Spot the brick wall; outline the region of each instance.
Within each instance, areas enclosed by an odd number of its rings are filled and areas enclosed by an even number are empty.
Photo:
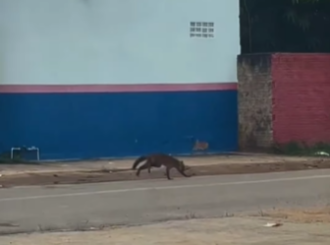
[[[280,54],[264,54],[242,55],[238,56],[238,64],[239,125],[240,149],[245,150],[263,148],[268,148],[274,143],[284,144],[292,141],[310,144],[321,142],[325,142],[330,143],[330,54]]]
[[[304,142],[310,144],[321,142],[330,142],[330,54],[273,54],[272,59],[273,100],[273,141],[280,143],[285,143],[292,141]]]

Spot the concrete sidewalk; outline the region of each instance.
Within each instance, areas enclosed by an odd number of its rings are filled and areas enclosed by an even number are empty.
[[[111,161],[107,160],[71,162],[64,162],[33,164],[0,164],[0,173],[3,175],[18,175],[23,174],[62,173],[102,171],[128,171],[131,169],[134,159],[127,159],[125,160],[115,160]],[[255,164],[288,163],[300,163],[304,162],[309,163],[316,160],[317,161],[321,160],[320,158],[308,157],[290,157],[262,154],[239,154],[235,155],[204,156],[186,157],[178,157],[183,160],[187,166],[198,167],[217,165],[240,164],[248,164],[246,165]]]

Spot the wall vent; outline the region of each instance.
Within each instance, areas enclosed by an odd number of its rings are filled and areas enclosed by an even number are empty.
[[[214,38],[214,22],[190,22],[190,37],[195,38]]]

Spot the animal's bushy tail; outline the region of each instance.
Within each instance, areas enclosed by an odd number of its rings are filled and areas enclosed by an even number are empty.
[[[135,170],[140,163],[148,159],[147,158],[146,156],[142,156],[137,159],[136,160],[133,164],[132,169]]]

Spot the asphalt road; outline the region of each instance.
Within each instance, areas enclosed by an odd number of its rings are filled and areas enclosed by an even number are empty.
[[[49,231],[56,229],[81,229],[89,227],[99,227],[105,225],[133,225],[175,219],[202,217],[220,217],[224,215],[245,211],[258,211],[269,208],[297,205],[309,205],[319,203],[330,203],[330,170],[322,170],[320,171],[305,171],[281,173],[217,176],[205,177],[177,178],[171,181],[163,180],[152,180],[57,186],[53,188],[47,187],[23,187],[0,190],[0,233],[15,232]]]

